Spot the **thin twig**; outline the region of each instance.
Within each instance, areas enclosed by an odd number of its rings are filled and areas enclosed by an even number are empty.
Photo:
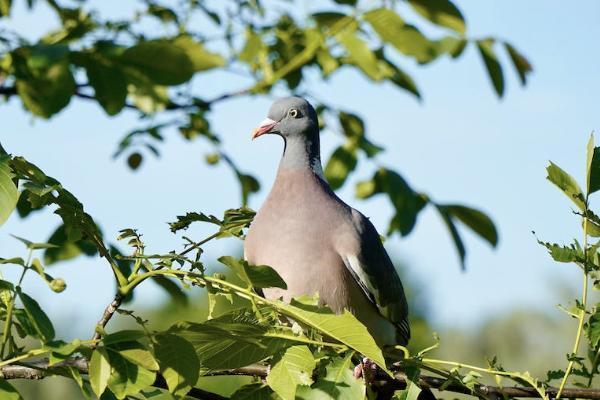
[[[101,331],[98,327],[104,329],[107,324],[120,306],[122,302],[123,298],[120,294],[116,294],[112,302],[105,309],[101,318],[98,322],[96,326],[97,327],[93,336],[92,339],[96,340],[100,339],[101,335],[100,331]]]

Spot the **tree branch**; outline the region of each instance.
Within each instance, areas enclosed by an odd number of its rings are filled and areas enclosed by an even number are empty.
[[[106,307],[101,318],[96,325],[96,329],[92,338],[92,340],[96,340],[100,339],[101,335],[99,327],[104,328],[117,310],[120,306],[123,298],[120,294],[116,294],[113,301]]]
[[[0,368],[0,378],[7,379],[28,379],[33,380],[42,379],[52,374],[52,369],[66,366],[75,368],[82,374],[88,374],[88,362],[83,357],[49,366],[47,360],[42,360],[31,363],[19,365],[8,365]],[[506,396],[510,398],[520,397],[525,398],[539,398],[539,395],[534,388],[520,386],[502,387],[483,385],[476,385],[476,390],[493,398]],[[419,386],[424,389],[439,389],[443,386],[443,391],[473,395],[472,391],[459,382],[447,383],[446,379],[432,376],[420,376],[419,381]],[[381,371],[372,384],[378,392],[392,392],[406,388],[407,376],[402,372],[396,372],[393,379]],[[265,378],[268,373],[268,366],[253,363],[253,365],[231,370],[214,372],[206,376],[242,375]],[[600,399],[600,389],[570,388],[565,388],[562,393],[565,398]],[[194,388],[186,395],[195,399],[218,400],[225,400],[225,397],[198,388]],[[158,374],[153,386],[159,388],[166,389],[167,385],[162,375]],[[546,392],[550,398],[555,398],[559,388],[549,387]]]
[[[47,360],[42,360],[30,363],[19,365],[8,365],[0,368],[0,378],[8,380],[13,379],[19,379],[40,380],[52,375],[60,375],[58,372],[52,373],[52,370],[56,370],[61,367],[71,367],[76,369],[82,374],[88,374],[88,361],[83,357],[58,363],[50,367]],[[214,393],[197,388],[192,388],[187,394],[188,397],[201,400],[227,400],[227,398]],[[151,386],[162,389],[168,389],[165,379],[161,374],[157,374],[156,380]]]

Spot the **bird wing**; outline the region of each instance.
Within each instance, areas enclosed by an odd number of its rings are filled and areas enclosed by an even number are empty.
[[[407,343],[410,336],[410,330],[408,322],[408,307],[402,283],[386,251],[374,226],[366,217],[356,210],[352,210],[352,218],[354,226],[359,236],[359,240],[356,251],[343,255],[344,263],[367,297],[376,307],[380,314],[393,323],[396,327],[400,342]]]

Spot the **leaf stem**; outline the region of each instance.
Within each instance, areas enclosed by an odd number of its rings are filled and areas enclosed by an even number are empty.
[[[581,307],[579,311],[578,320],[578,325],[575,340],[571,354],[574,356],[578,353],[584,326],[586,314],[586,309],[588,293],[588,232],[588,199],[586,195],[585,204],[585,209],[583,217],[583,250],[584,254],[583,275],[583,283]],[[568,364],[565,373],[561,382],[556,396],[556,400],[559,400],[574,366],[574,361],[572,358]]]

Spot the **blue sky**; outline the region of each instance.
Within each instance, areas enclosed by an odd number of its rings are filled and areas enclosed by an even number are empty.
[[[598,107],[600,50],[595,39],[600,37],[600,2],[578,1],[576,7],[561,1],[457,1],[467,20],[469,37],[492,35],[510,41],[530,59],[535,70],[524,90],[502,53],[507,88],[503,100],[495,97],[477,51],[470,46],[458,61],[444,59],[422,68],[405,60],[401,65],[412,74],[424,96],[422,103],[386,84],[375,86],[353,71],[341,70],[326,83],[311,79],[310,87],[321,99],[364,116],[372,140],[387,147],[379,162],[398,169],[415,188],[426,192],[439,202],[460,202],[483,209],[495,219],[500,233],[500,244],[496,250],[463,230],[468,250],[467,273],[461,273],[451,240],[435,211],[428,209],[420,215],[416,229],[408,238],[391,237],[385,244],[391,254],[401,261],[407,275],[418,281],[436,326],[472,326],[514,308],[536,307],[560,315],[551,308],[558,303],[567,303],[581,281],[576,267],[552,262],[530,232],[534,229],[542,239],[560,242],[581,236],[578,221],[571,213],[569,201],[545,179],[545,167],[550,159],[582,181],[586,143],[591,131],[600,127]],[[77,100],[50,121],[35,119],[25,112],[16,98],[0,106],[0,141],[9,152],[25,156],[76,194],[111,239],[121,227],[138,227],[153,251],[169,250],[180,243],[164,223],[191,209],[220,215],[224,209],[237,206],[240,193],[227,168],[204,166],[203,155],[208,151],[202,142],[186,144],[175,134],[168,136],[160,161],[147,159],[140,171],[132,172],[110,157],[122,135],[137,124],[135,115],[126,112],[109,119],[95,103]],[[26,289],[44,304],[57,321],[68,321],[72,333],[84,333],[92,327],[113,294],[112,275],[102,261],[82,258],[54,267],[51,274],[65,278],[69,288],[56,296],[33,276],[26,278]],[[252,144],[249,131],[266,115],[271,99],[258,97],[237,99],[216,105],[210,121],[242,168],[260,177],[264,189],[251,199],[251,206],[258,209],[272,182],[283,144],[275,137],[264,137]],[[0,230],[0,257],[23,255],[23,248],[8,233],[43,242],[58,224],[58,218],[46,212],[23,221],[15,214]],[[353,198],[353,182],[371,176],[373,166],[360,171],[340,193],[344,199],[370,217],[380,231],[385,231],[391,210],[384,198],[361,202]],[[32,15],[17,7],[15,22],[9,24],[33,38],[53,25],[50,12],[39,6]],[[206,73],[195,78],[194,84],[205,97],[247,86],[247,82],[222,74]],[[166,297],[150,283],[143,285],[133,307],[159,303]],[[239,251],[239,244],[225,240],[213,244],[206,257]],[[323,155],[328,155],[339,140],[331,132],[323,136]],[[115,3],[103,7],[113,16],[128,11]],[[186,233],[198,237],[206,230],[198,229]]]

